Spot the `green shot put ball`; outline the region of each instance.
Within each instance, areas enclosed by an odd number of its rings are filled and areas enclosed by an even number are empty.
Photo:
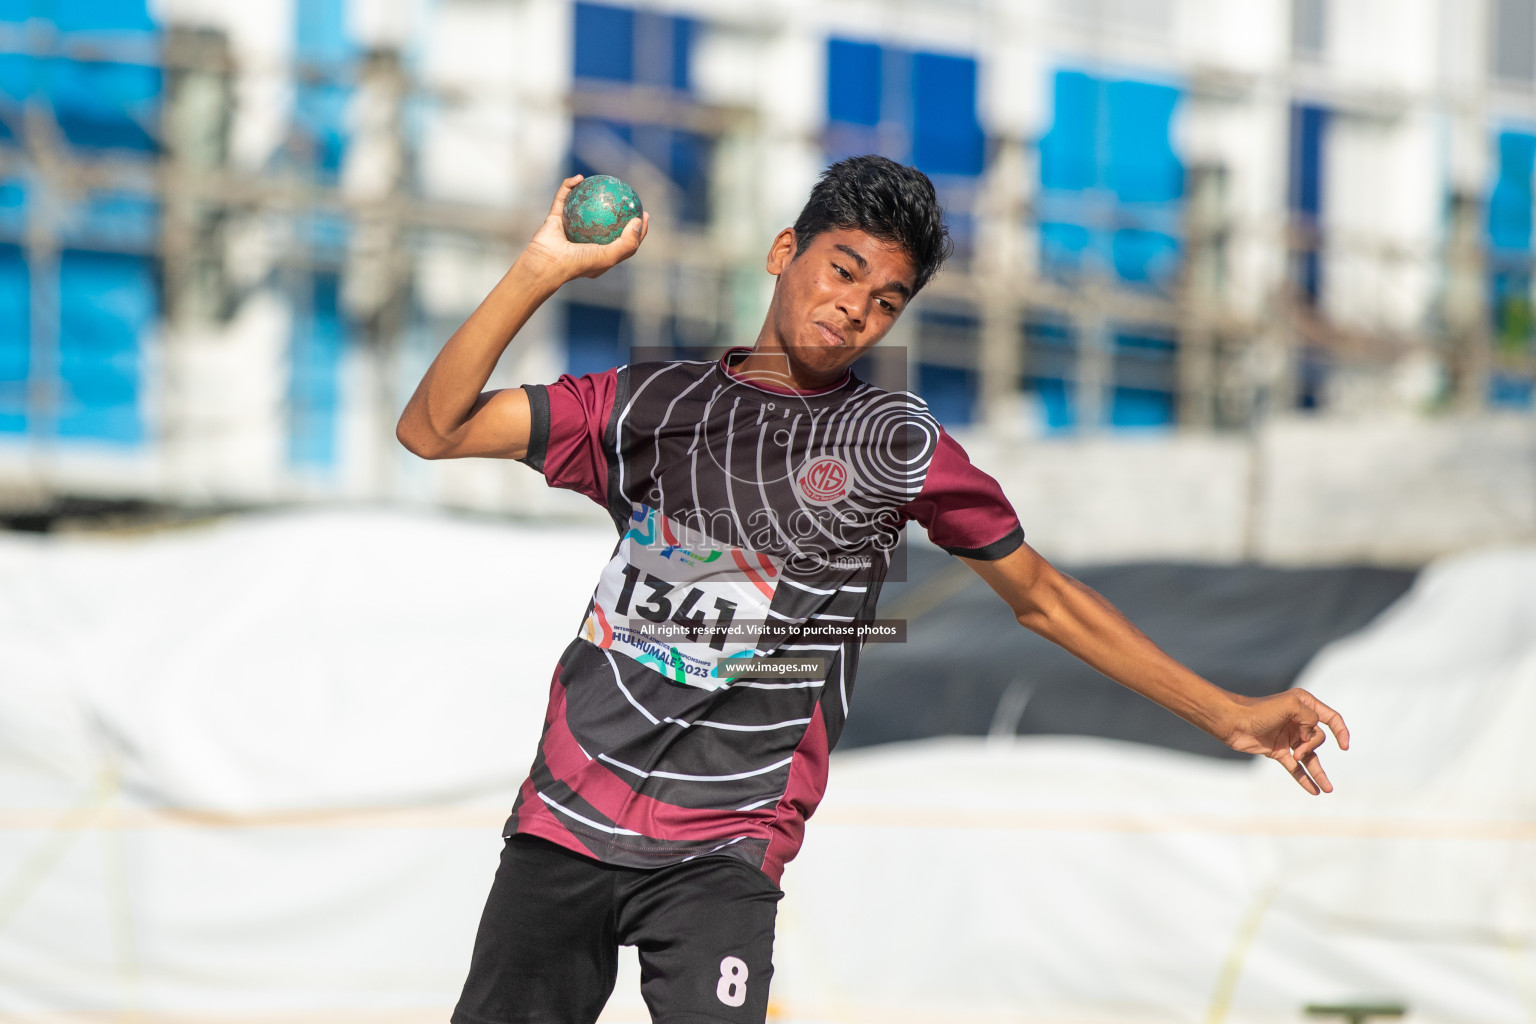
[[[571,242],[606,244],[619,237],[629,221],[642,215],[643,210],[640,200],[632,188],[622,180],[608,175],[594,175],[585,179],[572,188],[564,204],[562,217],[565,235]]]

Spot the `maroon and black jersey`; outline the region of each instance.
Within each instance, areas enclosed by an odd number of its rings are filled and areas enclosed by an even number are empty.
[[[539,753],[505,831],[533,834],[610,863],[649,868],[718,852],[745,859],[777,882],[824,790],[830,753],[848,713],[860,646],[855,626],[870,621],[904,522],[916,519],[941,548],[970,558],[998,559],[1022,545],[1023,529],[995,481],[975,467],[916,397],[871,386],[849,373],[839,384],[801,392],[735,376],[730,365],[746,353],[736,349],[719,362],[659,361],[527,388],[534,423],[526,462],[554,485],[579,491],[606,508],[621,536],[579,628],[556,668]],[[721,661],[773,657],[822,658],[815,677],[740,678],[722,670]]]

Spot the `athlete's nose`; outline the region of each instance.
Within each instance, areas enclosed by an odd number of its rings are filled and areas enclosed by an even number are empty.
[[[845,294],[838,302],[838,309],[847,319],[852,327],[861,328],[867,313],[868,301],[866,297],[861,303],[858,296]]]

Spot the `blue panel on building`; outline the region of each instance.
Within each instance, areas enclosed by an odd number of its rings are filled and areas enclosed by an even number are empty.
[[[83,249],[104,249],[110,251],[152,251],[156,245],[161,223],[161,211],[158,203],[153,197],[129,192],[94,192],[77,204],[63,227],[62,234],[68,247]]]
[[[830,121],[872,127],[879,124],[881,115],[881,98],[883,93],[882,50],[878,44],[833,38],[828,41],[827,116]]]
[[[672,88],[684,91],[691,91],[691,57],[693,40],[695,33],[695,23],[692,19],[680,17],[666,17],[666,28],[671,34],[670,84]]]
[[[1074,276],[1087,269],[1088,254],[1093,244],[1093,236],[1089,229],[1081,225],[1057,221],[1042,221],[1039,226],[1042,256],[1042,268],[1054,276]]]
[[[1047,434],[1068,433],[1077,427],[1076,388],[1075,382],[1061,378],[1042,378],[1033,379],[1032,388],[1039,402],[1044,420],[1043,426]]]
[[[0,116],[0,143],[14,143],[19,139],[18,133],[24,116],[23,105],[32,90],[34,60],[23,54],[0,54]]]
[[[1117,386],[1112,391],[1110,414],[1111,425],[1118,428],[1158,429],[1172,426],[1175,416],[1175,396],[1165,391]]]
[[[1324,199],[1324,152],[1329,114],[1326,108],[1296,103],[1291,110],[1290,175],[1288,190],[1288,205],[1293,215],[1306,226],[1316,226],[1320,221]],[[1294,287],[1307,302],[1315,303],[1321,294],[1323,269],[1321,251],[1316,245],[1303,247],[1293,258]]]
[[[1496,371],[1489,379],[1488,401],[1491,406],[1508,409],[1529,410],[1536,406],[1536,383],[1530,376],[1516,376]]]
[[[1171,144],[1172,120],[1180,95],[1178,89],[1165,85],[1136,81],[1114,81],[1107,83],[1105,94],[1108,123],[1107,155],[1104,184],[1124,203],[1164,203],[1176,201],[1184,195],[1184,169]]]
[[[57,60],[38,63],[38,73],[46,76],[56,119],[67,141],[76,147],[100,149],[124,149],[152,152],[158,147],[145,125],[154,125],[162,90],[162,76],[159,68],[135,64]]]
[[[0,432],[45,432],[62,438],[135,445],[146,436],[143,403],[144,345],[159,314],[157,261],[153,254],[161,215],[152,197],[131,192],[71,194],[63,205],[63,249],[57,262],[57,314],[48,313],[43,322],[57,324],[57,334],[41,338],[44,359],[33,361],[30,282],[37,269],[28,266],[23,252],[13,246],[0,247]],[[113,60],[80,60],[12,54],[0,57],[0,105],[15,127],[23,101],[50,105],[64,142],[75,148],[153,153],[164,83],[160,67],[121,59],[123,50],[103,50]],[[139,46],[148,62],[157,29],[144,0],[60,0],[49,3],[0,2],[0,20],[14,24],[37,17],[52,23],[67,42],[112,47],[120,43]],[[0,185],[0,223],[13,235],[25,224],[27,193],[16,183]],[[37,386],[57,399],[57,405],[34,418],[27,396]],[[55,281],[45,281],[45,294],[53,295]],[[0,138],[14,140],[14,131],[4,130]]]
[[[1104,80],[1081,71],[1063,69],[1053,75],[1053,123],[1039,144],[1042,221],[1040,228],[1042,269],[1053,276],[1074,276],[1092,268],[1111,270],[1121,281],[1165,288],[1176,278],[1181,247],[1179,232],[1185,170],[1172,145],[1172,120],[1182,93],[1174,86],[1134,80]]]
[[[340,307],[340,281],[336,273],[316,273],[308,281],[308,301],[295,311],[290,359],[288,456],[291,463],[301,467],[323,469],[333,465],[337,455],[337,423],[340,399],[340,369],[347,338],[347,326]]]
[[[1085,73],[1073,71],[1058,71],[1053,78],[1053,120],[1050,128],[1040,141],[1040,175],[1042,188],[1078,191],[1095,187],[1100,181],[1098,144],[1099,108],[1099,82]]]
[[[13,119],[19,112],[14,106],[32,97],[50,104],[66,141],[80,148],[154,151],[156,142],[150,132],[157,119],[162,83],[161,68],[149,64],[107,60],[86,60],[7,54],[0,57],[0,101]],[[156,28],[142,0],[68,0],[56,4],[12,3],[0,9],[0,21],[14,23],[37,17],[50,21],[63,36],[85,36],[110,46],[114,39],[149,40]],[[0,128],[0,139],[15,138],[13,125]]]
[[[100,34],[143,33],[155,31],[157,27],[150,15],[144,0],[0,0],[0,23],[22,23],[36,17],[50,21],[60,32]]]
[[[355,54],[355,47],[349,37],[346,26],[346,0],[300,0],[295,6],[295,51],[300,60],[317,63],[345,62]]]
[[[149,14],[144,0],[55,0],[45,5],[24,0],[13,0],[8,7],[24,10],[30,7],[36,14],[41,9],[48,11],[59,30],[63,32],[115,33],[149,32],[155,30],[156,26]]]
[[[569,301],[566,305],[567,372],[576,375],[601,372],[625,362],[631,342],[629,318],[623,310]]]
[[[1121,354],[1135,354],[1159,356],[1171,359],[1177,350],[1176,342],[1170,337],[1149,333],[1157,328],[1144,328],[1115,330],[1115,351]]]
[[[1118,277],[1126,282],[1155,284],[1172,281],[1179,271],[1180,241],[1172,235],[1161,232],[1128,228],[1113,232],[1111,244],[1111,262]]]
[[[1526,131],[1508,130],[1496,135],[1497,176],[1488,200],[1488,277],[1490,313],[1499,346],[1516,352],[1530,345],[1532,321],[1532,268],[1533,174],[1536,170],[1536,136]],[[1489,400],[1494,405],[1521,407],[1524,401],[1517,378],[1496,375],[1490,382]]]
[[[347,111],[352,95],[352,87],[334,78],[344,77],[342,66],[357,56],[357,46],[347,33],[345,0],[305,0],[297,5],[294,43],[298,60],[321,66],[322,77],[318,80],[301,81],[295,91],[293,117],[296,132],[308,147],[308,162],[318,181],[331,184],[338,180],[347,144]]]
[[[1536,171],[1536,135],[1505,130],[1497,136],[1497,178],[1489,198],[1488,209],[1488,236],[1492,245],[1498,248],[1526,251],[1530,249],[1532,234],[1532,199],[1533,175]]]
[[[695,26],[693,20],[604,4],[578,3],[574,9],[573,70],[575,78],[687,90],[691,87],[690,67]],[[579,174],[618,173],[631,148],[645,162],[661,170],[679,190],[681,202],[674,212],[685,223],[702,223],[709,215],[708,167],[711,142],[704,136],[659,124],[644,124],[580,117],[573,119],[571,171]]]
[[[836,158],[874,151],[935,175],[975,176],[983,169],[985,140],[976,112],[977,62],[966,56],[911,51],[896,47],[832,37],[827,48],[827,110],[829,155]]]
[[[0,243],[0,433],[15,433],[27,430],[28,381],[30,362],[30,323],[29,312],[30,296],[28,267],[18,246]]]
[[[679,219],[686,223],[703,224],[708,220],[710,209],[710,193],[708,172],[711,150],[710,141],[705,137],[689,132],[673,131],[669,142],[667,172],[681,192],[681,202],[677,211]]]
[[[1116,383],[1111,391],[1108,417],[1110,425],[1119,428],[1165,428],[1175,425],[1177,409],[1177,343],[1172,335],[1152,334],[1145,329],[1135,330],[1118,329],[1114,334],[1114,376]]]
[[[1303,348],[1299,354],[1296,366],[1297,379],[1296,402],[1299,409],[1318,410],[1326,406],[1328,380],[1332,366],[1331,357],[1327,352],[1316,348]]]
[[[0,181],[0,233],[14,239],[20,239],[25,229],[26,217],[26,188],[20,180]]]
[[[984,166],[984,136],[977,118],[977,62],[970,58],[918,52],[913,54],[911,67],[912,163],[929,174],[980,175]]]
[[[634,82],[635,12],[627,8],[578,1],[574,9],[574,73],[576,77],[623,82]]]
[[[1022,382],[1024,389],[1034,393],[1039,403],[1042,419],[1041,426],[1048,435],[1073,431],[1077,424],[1076,386],[1072,376],[1076,373],[1077,341],[1074,329],[1068,324],[1052,319],[1032,318],[1025,324],[1026,354],[1026,375]]]
[[[604,172],[602,168],[588,161],[588,156],[601,160],[603,154],[619,151],[634,144],[634,126],[627,123],[598,118],[576,117],[572,122],[573,172],[588,176]]]
[[[16,54],[0,55],[0,100],[8,119],[19,124],[20,105],[33,97],[50,104],[65,140],[73,146],[94,149],[122,149],[152,152],[157,148],[149,129],[156,123],[163,85],[161,69],[149,65],[104,61],[79,62],[65,59],[37,58]],[[5,126],[0,138],[15,139],[14,124]]]
[[[345,121],[351,90],[346,87],[322,83],[307,83],[297,89],[294,104],[294,121],[309,145],[309,160],[318,180],[327,183],[335,183],[338,179],[344,158],[347,140]]]
[[[144,429],[141,401],[142,347],[158,313],[155,263],[151,257],[125,254],[64,250],[60,262],[58,369],[61,395],[56,427],[58,436],[132,444],[143,441]]]
[[[684,223],[701,224],[708,220],[710,199],[708,170],[711,148],[709,139],[701,135],[664,126],[638,124],[633,126],[631,137],[635,152],[653,166],[662,169],[678,190],[680,202],[674,212]]]
[[[1297,104],[1292,107],[1291,148],[1291,175],[1289,189],[1289,206],[1292,211],[1315,218],[1322,213],[1323,199],[1323,152],[1329,114],[1328,109],[1312,105]]]
[[[340,275],[330,270],[301,276],[295,287],[289,366],[287,455],[291,465],[306,470],[327,470],[337,462],[341,374],[350,328],[341,304]],[[360,49],[347,30],[347,0],[305,0],[297,5],[294,42],[298,59],[318,67],[319,78],[299,83],[294,96],[293,121],[295,135],[307,145],[306,168],[318,183],[338,182],[350,142],[347,120],[354,89],[347,81]],[[307,217],[297,226],[308,245],[337,254],[345,246],[349,228],[344,218],[322,216]]]
[[[971,425],[975,418],[979,387],[979,378],[976,371],[964,368],[925,363],[919,363],[917,368],[918,390],[934,416],[942,423],[953,426]]]
[[[949,347],[952,353],[950,362],[964,362],[953,357],[960,352],[973,351],[981,328],[980,320],[974,312],[962,307],[922,309],[918,312],[919,361],[916,367],[916,390],[942,422],[957,425],[966,425],[974,421],[978,410],[980,378],[976,369],[923,359],[922,355]]]

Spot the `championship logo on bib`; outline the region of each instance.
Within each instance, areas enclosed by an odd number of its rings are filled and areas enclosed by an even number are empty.
[[[716,672],[719,661],[755,652],[782,573],[782,562],[766,554],[714,542],[690,533],[652,507],[634,504],[629,528],[601,577],[580,636],[599,647],[625,654],[676,684],[716,691],[732,684]]]
[[[831,456],[823,456],[810,461],[796,480],[796,487],[801,497],[812,504],[829,505],[845,497],[849,493],[850,475],[848,467],[841,459]]]

